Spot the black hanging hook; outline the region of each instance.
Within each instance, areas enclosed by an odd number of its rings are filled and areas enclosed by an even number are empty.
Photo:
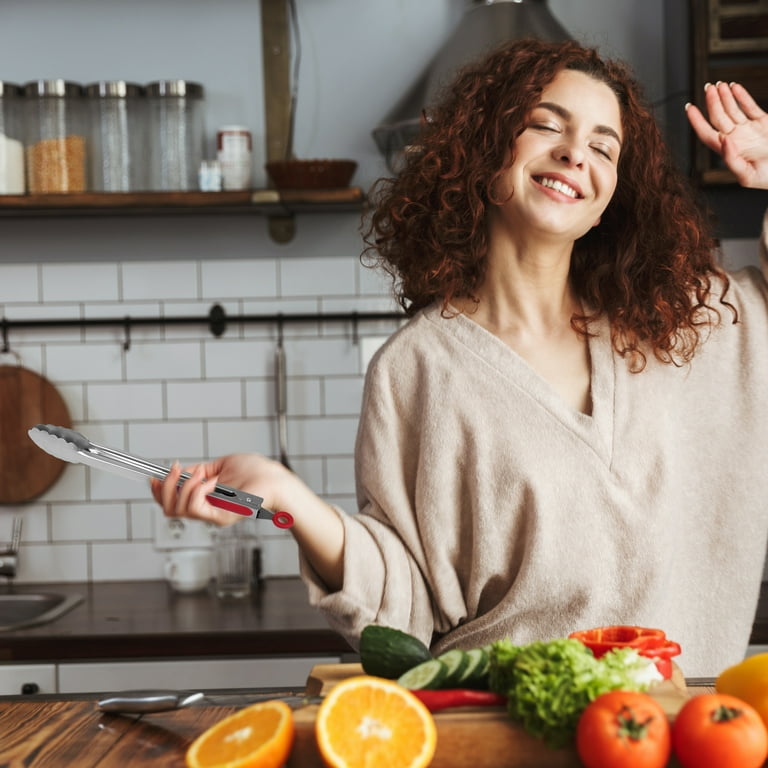
[[[0,350],[4,355],[10,352],[10,348],[8,338],[8,320],[4,317],[2,319],[2,350]]]
[[[125,316],[123,325],[124,331],[124,338],[123,347],[122,347],[125,352],[129,351],[131,346],[131,320],[130,316]]]

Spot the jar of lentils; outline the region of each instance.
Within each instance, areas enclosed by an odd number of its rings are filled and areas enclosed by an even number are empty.
[[[26,121],[26,166],[28,191],[33,194],[83,192],[87,190],[87,119],[83,89],[79,84],[58,79],[33,81],[24,86]]]

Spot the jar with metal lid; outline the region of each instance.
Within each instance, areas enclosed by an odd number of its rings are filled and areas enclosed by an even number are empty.
[[[33,81],[24,86],[26,121],[26,163],[28,192],[33,193],[60,193],[83,192],[87,190],[87,123],[83,90],[80,84],[59,79]]]
[[[144,110],[145,106],[144,91],[142,85],[121,81],[100,81],[86,86],[85,91],[88,113],[90,138],[88,156],[91,190],[99,192],[131,192],[147,188],[146,140],[144,135],[145,121]]]
[[[24,125],[22,110],[23,102],[22,88],[18,85],[0,80],[0,194],[24,194],[25,188],[24,143],[23,145]]]
[[[198,186],[198,174],[203,155],[204,133],[204,88],[198,83],[182,80],[162,80],[150,83],[146,87],[146,94],[149,111],[149,188],[156,191],[177,191],[196,190]]]

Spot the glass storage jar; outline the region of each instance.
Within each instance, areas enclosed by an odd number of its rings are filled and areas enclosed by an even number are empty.
[[[86,86],[85,91],[88,112],[90,137],[88,158],[90,189],[97,192],[131,192],[147,189],[146,140],[144,134],[146,124],[144,90],[141,85],[122,81],[100,81]]]
[[[198,189],[198,174],[203,155],[204,133],[204,88],[198,83],[182,80],[163,80],[150,83],[146,86],[146,94],[149,111],[149,189],[156,191],[185,191]]]
[[[23,101],[22,90],[19,85],[0,80],[0,194],[25,194],[25,179],[23,129],[24,124],[22,111]]]
[[[26,118],[26,169],[28,192],[33,193],[60,193],[83,192],[87,190],[87,125],[82,85],[76,83],[55,79],[34,81],[24,85],[24,95]]]

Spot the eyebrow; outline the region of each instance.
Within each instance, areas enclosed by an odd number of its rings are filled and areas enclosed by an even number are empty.
[[[549,102],[540,102],[533,108],[542,108],[553,112],[566,120],[572,120],[572,113],[557,103]],[[609,126],[597,124],[593,129],[596,133],[614,138],[621,147],[622,144],[621,139],[616,130]]]

